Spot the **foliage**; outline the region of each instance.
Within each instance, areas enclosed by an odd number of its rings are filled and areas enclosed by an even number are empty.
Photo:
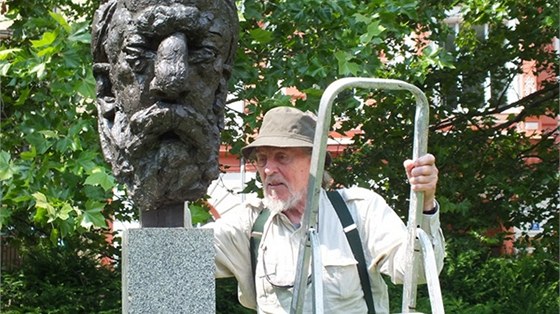
[[[99,255],[93,250],[84,249],[92,245],[82,242],[71,243],[67,241],[64,246],[54,247],[41,245],[30,247],[28,251],[23,252],[24,257],[22,267],[14,272],[3,272],[1,291],[3,304],[1,313],[121,313],[120,303],[121,299],[120,286],[120,272],[109,265],[103,267],[99,262]]]
[[[441,277],[443,290],[446,294],[445,300],[446,310],[451,313],[505,313],[509,312],[522,313],[557,313],[560,308],[560,302],[558,278],[559,261],[549,254],[545,254],[541,251],[537,251],[532,255],[526,255],[517,257],[511,256],[494,257],[490,250],[463,250],[459,241],[451,241],[449,245],[453,258],[447,258],[446,267]]]
[[[112,196],[112,189],[115,185],[113,178],[102,161],[97,138],[95,114],[93,102],[94,84],[89,54],[90,33],[88,22],[70,24],[58,13],[51,12],[40,16],[28,19],[22,28],[43,31],[29,38],[26,32],[23,38],[14,37],[4,47],[0,64],[2,75],[2,147],[0,162],[2,185],[2,219],[0,225],[7,225],[6,234],[25,232],[30,232],[50,238],[53,244],[68,235],[86,232],[94,228],[107,227],[102,210]]]
[[[450,243],[447,264],[442,277],[446,305],[449,312],[482,313],[506,312],[503,303],[520,312],[544,312],[555,308],[557,284],[549,279],[558,279],[558,159],[556,129],[536,137],[516,131],[516,124],[531,116],[558,117],[557,55],[548,45],[558,33],[557,5],[548,0],[452,1],[413,0],[333,1],[239,0],[241,26],[240,43],[230,87],[234,98],[248,103],[246,113],[228,109],[223,140],[236,154],[257,126],[263,112],[275,106],[291,104],[314,111],[325,88],[338,77],[358,76],[400,79],[421,87],[431,101],[429,151],[437,156],[440,175],[438,195],[446,236]],[[87,297],[107,295],[119,286],[118,249],[105,245],[106,218],[128,220],[135,212],[114,191],[119,190],[99,150],[94,101],[94,82],[91,72],[89,22],[100,1],[92,0],[76,5],[69,0],[22,1],[7,0],[7,16],[14,20],[13,37],[0,43],[1,104],[0,163],[1,198],[0,221],[2,235],[19,248],[27,263],[16,273],[2,275],[3,310],[11,299],[10,311],[32,311],[65,286],[68,298],[47,310],[65,312],[110,311],[118,307],[119,292],[97,304]],[[335,159],[331,171],[338,184],[367,186],[377,190],[405,217],[407,188],[401,164],[411,152],[413,116],[412,99],[407,93],[357,90],[341,93],[334,106],[333,115],[339,122],[340,133],[359,127],[351,146]],[[507,236],[504,232],[491,237],[486,231],[499,226],[510,227],[545,221],[543,232],[530,244],[537,249],[531,256],[497,257],[487,252]],[[541,83],[541,90],[514,102],[505,91],[529,60],[535,61],[534,71],[552,75]],[[117,263],[112,273],[95,266],[93,256],[112,256]],[[464,18],[458,32],[442,22],[455,7]],[[294,86],[307,95],[295,101],[283,94],[281,89]],[[84,281],[73,281],[64,263],[82,270]],[[226,282],[222,296],[235,296],[232,282]],[[484,84],[491,84],[492,92],[485,95]],[[494,117],[499,113],[510,115],[500,120]],[[105,285],[95,281],[96,276],[105,280]],[[489,31],[481,37],[484,23]],[[368,100],[375,105],[364,105],[362,100]]]
[[[118,258],[119,252],[113,245],[120,243],[117,237],[112,245],[106,239],[111,234],[107,221],[109,217],[124,220],[131,219],[132,213],[129,207],[122,206],[122,199],[113,195],[116,184],[100,153],[94,99],[95,95],[90,53],[90,32],[91,8],[99,3],[92,2],[79,6],[67,1],[43,1],[39,3],[20,1],[6,1],[7,9],[6,16],[14,21],[12,38],[2,42],[0,48],[1,97],[0,170],[1,199],[0,224],[3,245],[8,245],[16,249],[23,263],[20,269],[2,272],[2,312],[37,312],[69,313],[120,310],[120,271],[117,263],[109,263],[107,269],[99,266],[102,258]]]
[[[449,313],[474,313],[479,314],[488,313],[558,313],[560,306],[558,275],[559,264],[557,259],[553,258],[548,254],[537,253],[533,255],[513,256],[494,256],[491,250],[486,249],[474,250],[476,249],[464,250],[464,242],[453,239],[448,242],[448,255],[445,263],[445,267],[440,276],[440,280],[445,311]],[[417,311],[424,313],[431,313],[427,287],[423,285],[418,287],[418,298]],[[389,291],[392,312],[401,308],[402,286],[389,284]]]
[[[223,278],[219,279],[216,279],[216,314],[246,314],[255,313],[255,310],[248,309],[242,306],[238,303],[237,294],[238,294],[237,287],[237,281],[233,278]]]

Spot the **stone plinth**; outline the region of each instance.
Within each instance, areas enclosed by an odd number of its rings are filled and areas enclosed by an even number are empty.
[[[214,277],[215,267],[214,260],[213,231],[208,229],[162,228],[141,228],[125,230],[123,241],[122,295],[123,313],[215,313],[215,282]]]

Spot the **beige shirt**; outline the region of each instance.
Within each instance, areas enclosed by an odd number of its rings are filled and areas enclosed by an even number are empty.
[[[239,299],[242,305],[255,309],[260,313],[286,313],[290,310],[293,288],[283,287],[293,285],[297,266],[297,260],[300,241],[304,238],[306,230],[294,226],[284,214],[271,215],[265,224],[260,245],[255,280],[252,273],[249,246],[249,239],[253,224],[263,207],[259,200],[238,207],[211,225],[214,229],[216,253],[216,278],[236,276],[239,287]],[[389,313],[389,301],[386,285],[380,273],[388,275],[394,283],[402,283],[405,266],[405,248],[407,233],[404,223],[379,195],[372,191],[360,188],[339,189],[356,223],[364,249],[370,277],[376,313]],[[319,203],[318,233],[323,270],[324,310],[328,313],[367,313],[367,308],[364,300],[355,260],[337,215],[326,195],[322,190]],[[443,267],[444,247],[444,239],[440,228],[439,211],[433,215],[424,215],[422,229],[427,232],[434,246],[438,270]],[[305,312],[312,313],[312,285],[309,285],[306,293]]]

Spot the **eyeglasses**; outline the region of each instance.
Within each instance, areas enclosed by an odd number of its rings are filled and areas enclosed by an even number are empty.
[[[256,151],[253,157],[254,161],[258,167],[265,167],[270,159],[281,165],[287,165],[291,163],[293,159],[301,154],[310,154],[310,149],[300,148],[297,150],[294,148],[289,148],[289,150],[285,149],[269,150],[267,149]]]
[[[276,162],[282,165],[286,165],[290,163],[293,159],[293,156],[288,154],[284,152],[277,152],[273,154],[272,159]],[[265,167],[268,162],[269,157],[268,154],[263,153],[259,153],[257,152],[254,159],[258,167]]]
[[[263,250],[263,268],[266,280],[270,283],[273,287],[286,289],[293,288],[295,283],[295,278],[296,274],[294,272],[293,277],[288,278],[284,276],[279,276],[275,273],[272,273],[267,270],[266,255],[267,249],[266,246]],[[312,282],[312,276],[313,275],[309,274],[307,280],[307,286]]]

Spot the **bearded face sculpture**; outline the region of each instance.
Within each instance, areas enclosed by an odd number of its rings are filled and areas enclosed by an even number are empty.
[[[94,62],[94,74],[97,84],[97,103],[100,138],[105,159],[110,163],[117,179],[126,184],[133,201],[141,209],[141,214],[172,208],[182,209],[185,200],[195,200],[205,195],[209,184],[219,176],[218,154],[227,90],[227,81],[230,76],[238,33],[237,14],[232,0],[113,0],[101,6],[95,14],[92,31],[92,50]]]

